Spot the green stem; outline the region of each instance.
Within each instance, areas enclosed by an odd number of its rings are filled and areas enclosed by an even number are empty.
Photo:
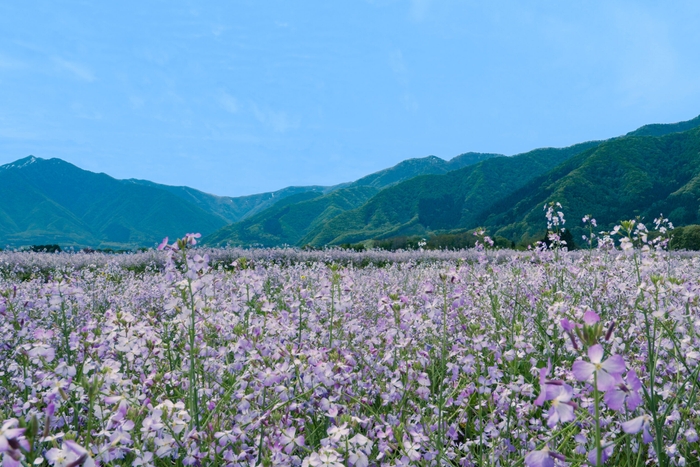
[[[597,370],[594,374],[594,385],[595,421],[595,435],[596,457],[596,465],[601,467],[602,463],[602,453],[603,449],[601,445],[600,415],[600,394],[597,387]]]

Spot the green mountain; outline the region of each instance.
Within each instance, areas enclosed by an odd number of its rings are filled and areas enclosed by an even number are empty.
[[[416,158],[403,161],[392,167],[366,176],[347,185],[350,186],[370,186],[381,190],[382,189],[410,179],[420,175],[437,174],[442,174],[468,166],[493,157],[504,157],[503,155],[497,154],[471,153],[466,153],[455,157],[448,161],[442,159],[435,156],[430,156],[423,158]]]
[[[426,235],[430,232],[471,227],[474,219],[482,212],[489,209],[493,202],[509,194],[537,176],[542,174],[576,154],[598,145],[598,142],[589,142],[562,149],[547,148],[535,150],[518,156],[491,158],[470,166],[441,175],[420,176],[383,190],[361,207],[341,214],[308,234],[301,242],[318,246],[329,244],[354,243],[370,239],[404,235]]]
[[[148,186],[121,182],[107,175],[88,172],[59,159],[45,160],[31,156],[0,167],[0,244],[14,246],[37,244],[58,244],[65,246],[124,249],[153,245],[166,236],[175,237],[187,232],[199,231],[209,234],[227,223],[219,217],[164,190]]]
[[[639,217],[649,224],[662,213],[677,225],[700,224],[700,127],[688,131],[660,136],[632,136],[606,142],[569,160],[501,200],[492,213],[478,220],[499,235],[515,240],[532,237],[543,230],[543,205],[551,200],[560,202],[569,220],[567,226],[578,240],[585,232],[579,220],[586,214],[594,215],[601,229],[609,230],[621,220]]]
[[[484,225],[490,233],[515,241],[531,241],[544,233],[543,205],[551,200],[561,202],[570,221],[567,226],[578,239],[583,231],[577,219],[588,213],[595,217],[602,228],[609,228],[622,219],[638,216],[649,222],[663,212],[677,225],[700,224],[700,117],[675,124],[647,125],[624,136],[600,142],[586,142],[566,148],[545,148],[510,157],[488,154],[467,153],[448,161],[433,156],[409,160],[349,183],[333,186],[290,187],[274,192],[236,198],[215,196],[187,187],[173,187],[142,180],[117,180],[107,175],[88,172],[61,160],[28,157],[0,167],[0,245],[58,244],[65,246],[124,249],[153,245],[165,236],[176,237],[186,232],[201,232],[209,244],[320,246],[415,235],[456,234]]]
[[[223,228],[202,240],[208,245],[259,245],[263,246],[288,245],[303,245],[312,232],[322,230],[334,218],[342,213],[362,205],[381,190],[424,174],[443,174],[455,169],[493,158],[504,158],[504,156],[495,154],[466,153],[447,161],[434,156],[406,160],[390,168],[371,174],[353,182],[330,188],[327,193],[309,192],[291,196],[264,210],[243,220]]]
[[[217,196],[184,186],[172,186],[160,184],[146,180],[128,179],[122,182],[153,187],[167,191],[201,208],[218,216],[227,223],[237,222],[255,214],[275,204],[286,197],[301,193],[312,192],[320,193],[327,192],[331,187],[317,186],[287,187],[277,191],[237,197]]]
[[[312,192],[302,193],[286,198],[269,208],[244,220],[225,227],[204,239],[204,243],[214,245],[251,245],[262,246],[297,245],[310,231],[323,225],[327,220],[335,217],[339,214],[362,205],[380,190],[371,186],[351,186],[333,191],[325,195]]]
[[[626,136],[663,136],[668,134],[686,131],[700,126],[700,116],[687,121],[669,124],[653,124],[645,125],[634,131],[627,133]]]
[[[450,168],[492,155],[467,154],[448,161],[433,157],[409,160],[359,181],[332,187],[314,186],[285,188],[274,192],[238,197],[215,196],[189,187],[164,185],[144,180],[118,180],[103,174],[95,174],[58,159],[45,160],[31,156],[0,167],[0,208],[0,245],[13,247],[37,244],[58,244],[65,246],[123,249],[152,246],[165,236],[176,237],[186,232],[198,232],[208,235],[231,223],[252,218],[266,209],[274,208],[270,213],[278,220],[263,220],[264,228],[259,228],[259,238],[252,234],[257,227],[240,234],[241,242],[273,245],[285,243],[292,244],[322,221],[344,211],[361,205],[381,188],[423,173],[442,173]],[[257,217],[243,225],[256,225]],[[287,207],[302,201],[310,201],[299,206]],[[280,209],[286,209],[291,212],[285,216]]]
[[[542,204],[548,200],[557,200],[570,207],[578,206],[570,214],[578,217],[579,211],[599,216],[607,223],[626,217],[661,209],[678,222],[692,222],[697,210],[690,201],[694,192],[690,187],[678,187],[680,191],[662,202],[658,195],[649,195],[645,190],[664,194],[663,188],[685,183],[692,172],[691,166],[666,173],[659,170],[647,173],[644,168],[632,170],[633,166],[616,160],[626,154],[635,154],[640,161],[650,157],[639,145],[648,144],[657,149],[658,157],[655,163],[668,165],[664,158],[674,156],[673,142],[686,130],[691,135],[700,122],[700,117],[688,122],[666,125],[648,125],[629,135],[602,142],[589,142],[562,149],[540,149],[507,158],[492,158],[447,174],[417,177],[383,190],[362,206],[341,214],[308,233],[299,244],[320,245],[350,243],[407,235],[425,235],[470,229],[482,225],[490,226],[490,231],[514,240],[523,240],[543,230]],[[555,191],[555,183],[564,177],[578,162],[594,155],[589,167],[591,174],[599,174],[585,179],[570,177],[561,181],[568,189]],[[587,204],[563,196],[584,191],[609,194],[603,202]],[[618,178],[607,178],[602,175],[613,170]],[[657,136],[637,136],[651,133]],[[675,176],[677,184],[670,182]]]

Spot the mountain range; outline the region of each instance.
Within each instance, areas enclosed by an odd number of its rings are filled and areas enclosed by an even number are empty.
[[[273,192],[240,197],[215,196],[187,187],[166,186],[145,180],[118,180],[109,176],[86,171],[59,159],[43,159],[31,156],[0,167],[0,244],[14,247],[41,244],[81,247],[124,249],[152,246],[165,236],[176,237],[188,232],[202,232],[205,245],[317,246],[359,243],[401,236],[425,236],[468,231],[482,225],[489,233],[524,244],[544,235],[543,205],[551,200],[561,202],[575,238],[584,232],[577,219],[588,213],[595,217],[602,228],[608,228],[623,219],[638,216],[649,221],[663,212],[677,225],[700,223],[700,117],[681,123],[647,125],[622,136],[603,141],[584,142],[565,148],[544,148],[509,157],[497,154],[466,153],[447,161],[434,156],[405,160],[395,166],[337,186],[289,187]]]
[[[497,155],[468,153],[446,161],[433,156],[403,161],[395,166],[342,185],[326,187],[322,186],[289,187],[273,192],[237,197],[216,196],[186,186],[170,186],[137,179],[118,180],[102,173],[89,172],[58,158],[46,159],[30,156],[0,167],[0,245],[14,247],[33,245],[56,244],[63,246],[109,249],[131,249],[152,246],[165,236],[173,238],[190,231],[209,235],[222,228],[269,210],[279,209],[278,203],[289,204],[312,197],[328,197],[339,202],[339,209],[349,209],[358,206],[353,193],[375,193],[382,189],[421,174],[441,174]]]

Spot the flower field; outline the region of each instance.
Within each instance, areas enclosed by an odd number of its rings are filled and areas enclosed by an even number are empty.
[[[355,466],[445,465],[524,466],[585,465],[698,465],[700,326],[700,257],[645,247],[571,252],[545,249],[536,251],[382,252],[187,249],[194,235],[159,250],[133,255],[0,253],[0,452],[5,465],[249,466],[254,465]]]

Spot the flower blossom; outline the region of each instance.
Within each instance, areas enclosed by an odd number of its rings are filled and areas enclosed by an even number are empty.
[[[634,370],[630,370],[626,376],[626,382],[621,382],[611,389],[606,392],[604,396],[604,400],[607,406],[612,409],[618,411],[622,409],[625,403],[630,411],[634,411],[642,402],[642,398],[638,391],[643,387]]]
[[[615,387],[625,369],[625,363],[623,359],[620,355],[614,355],[602,362],[604,352],[600,343],[592,346],[588,348],[589,363],[581,360],[574,362],[572,369],[574,377],[579,381],[587,381],[591,376],[595,374],[597,381],[597,389],[603,391],[607,391]]]
[[[565,457],[558,453],[548,450],[550,449],[546,446],[541,450],[530,451],[525,458],[525,465],[528,467],[555,467],[554,459],[558,459],[564,461]]]
[[[621,424],[622,430],[626,433],[631,434],[635,434],[640,432],[638,431],[643,431],[642,439],[645,444],[649,443],[654,439],[649,430],[651,419],[649,415],[645,414],[628,421]]]

